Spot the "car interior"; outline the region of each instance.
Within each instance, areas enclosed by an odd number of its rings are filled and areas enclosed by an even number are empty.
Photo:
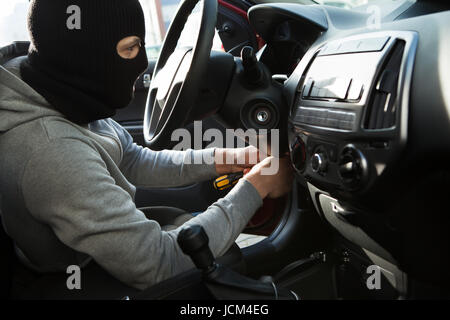
[[[204,132],[212,127],[224,132],[228,129],[279,130],[281,154],[289,152],[295,176],[292,191],[284,198],[264,200],[264,205],[252,218],[244,233],[261,237],[261,241],[239,249],[232,255],[216,262],[210,253],[204,233],[201,229],[192,228],[179,236],[178,241],[184,252],[191,256],[197,268],[157,284],[141,292],[112,293],[99,299],[240,299],[363,300],[446,299],[450,297],[450,210],[445,201],[450,190],[450,3],[438,1],[406,0],[377,0],[352,8],[308,0],[185,0],[180,3],[162,44],[158,59],[150,61],[149,69],[137,80],[135,98],[128,107],[119,111],[114,119],[130,132],[136,143],[158,150],[174,148],[171,132],[182,127],[194,132],[193,121],[200,121]],[[168,206],[199,213],[230,190],[215,190],[212,180],[179,188],[137,189],[136,207]],[[15,257],[13,242],[1,227],[1,297],[10,299],[12,281],[19,263]],[[178,40],[187,20],[196,6],[200,6],[199,30],[194,46],[178,46]],[[27,53],[29,42],[17,41],[0,49],[0,65]],[[67,275],[40,275],[36,281],[44,281],[65,283]],[[213,37],[219,36],[224,50],[212,50]],[[36,298],[59,297],[42,292]],[[379,275],[379,282],[372,286],[373,275]],[[205,141],[201,147],[207,147],[211,141]],[[74,293],[67,298],[81,298]],[[177,67],[166,68],[169,62]]]

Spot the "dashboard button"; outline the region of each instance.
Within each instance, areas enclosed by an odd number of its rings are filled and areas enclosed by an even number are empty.
[[[304,86],[302,96],[304,97],[308,97],[310,94],[310,92],[314,82],[312,78],[308,78]]]
[[[352,130],[353,128],[353,122],[341,120],[340,122],[339,120],[339,123],[338,128],[344,130]]]
[[[338,129],[348,130],[352,130],[355,124],[356,117],[355,113],[348,111],[334,110],[330,108],[312,108],[301,106],[296,112],[294,120],[297,122],[312,125],[327,127]]]
[[[356,53],[368,52],[381,51],[384,47],[390,38],[389,35],[385,37],[379,37],[359,39],[354,40],[334,41],[325,45],[321,50],[318,55],[321,56],[337,54]]]
[[[320,126],[328,126],[328,119],[325,114],[324,116],[318,117],[317,120],[317,124]]]
[[[334,118],[328,118],[327,121],[327,125],[328,127],[337,128],[339,123],[339,120]]]
[[[319,97],[319,92],[320,88],[317,86],[317,82],[316,84],[315,82],[310,93],[310,97]]]
[[[351,41],[347,41],[343,42],[339,48],[336,53],[340,54],[349,53],[355,52],[360,44],[361,40],[349,40]]]
[[[365,157],[362,152],[353,145],[348,145],[343,148],[340,156],[338,161],[339,169],[338,173],[345,187],[351,190],[357,189],[358,188],[367,181],[368,175],[369,174],[368,169],[367,161]]]
[[[313,172],[320,173],[325,172],[327,167],[327,164],[326,159],[323,153],[316,153],[312,156],[311,161],[311,167],[313,171]]]
[[[347,100],[359,100],[361,97],[363,89],[363,84],[358,81],[354,79],[352,79],[348,93]]]
[[[350,79],[341,78],[335,77],[319,80],[314,82],[313,87],[310,94],[311,98],[320,98],[341,99],[345,99],[347,94],[348,89],[350,84]]]
[[[332,113],[333,119],[339,120],[338,121],[343,119],[345,113],[340,111],[333,111]]]
[[[319,56],[326,55],[336,54],[338,51],[341,45],[341,43],[337,42],[332,42],[328,44],[320,51]]]
[[[384,47],[390,38],[390,37],[386,36],[388,37],[383,37],[369,38],[363,39],[361,43],[357,49],[357,52],[364,52],[379,51],[383,50]]]

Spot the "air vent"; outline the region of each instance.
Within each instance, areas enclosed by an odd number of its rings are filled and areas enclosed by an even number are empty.
[[[364,124],[364,128],[369,129],[382,129],[394,127],[396,122],[397,107],[397,94],[400,70],[404,50],[406,42],[398,40],[391,51],[389,56],[380,73],[376,83],[376,86],[369,101],[368,109],[366,115],[367,115]]]

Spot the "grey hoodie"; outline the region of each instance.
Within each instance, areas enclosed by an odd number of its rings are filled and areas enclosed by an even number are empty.
[[[2,218],[5,230],[14,240],[22,261],[39,272],[52,272],[65,271],[69,265],[86,265],[92,258],[113,276],[125,283],[141,290],[193,267],[191,260],[183,254],[176,241],[180,228],[167,232],[162,230],[157,222],[150,220],[134,205],[135,186],[154,187],[180,186],[216,177],[215,165],[199,164],[187,164],[183,160],[205,154],[213,155],[214,149],[199,151],[188,150],[184,152],[167,150],[158,152],[135,145],[130,135],[118,124],[110,119],[100,120],[83,127],[70,122],[48,104],[46,100],[20,79],[19,63],[21,58],[16,58],[0,69],[0,190]],[[242,179],[225,198],[211,205],[205,212],[185,224],[198,224],[203,226],[210,239],[210,246],[215,256],[220,256],[228,250],[253,214],[261,206],[262,201],[256,189],[248,182]]]

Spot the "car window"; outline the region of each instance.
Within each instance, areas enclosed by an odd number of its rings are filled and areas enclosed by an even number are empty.
[[[139,0],[144,10],[147,31],[146,38],[146,47],[149,60],[155,59],[158,57],[162,42],[169,26],[177,10],[180,0]],[[24,41],[29,40],[26,21],[29,4],[28,0],[10,0],[6,1],[2,0],[0,3],[0,47],[7,45],[14,41]],[[196,8],[186,24],[178,45],[193,45],[193,41],[198,32],[198,28],[201,17],[200,1]],[[218,50],[222,50],[222,44],[217,32],[214,42],[214,49]]]
[[[29,39],[26,23],[27,15],[28,8],[29,4],[28,0],[10,0],[6,1],[2,0],[4,1],[0,1],[0,47],[7,45],[14,41],[25,41]]]
[[[370,5],[385,5],[391,2],[399,2],[399,0],[253,0],[256,4],[269,3],[279,2],[290,3],[296,3],[305,5],[318,4],[332,6],[347,9],[352,9]]]
[[[147,31],[146,39],[147,53],[150,60],[157,58],[165,35],[175,15],[180,2],[180,0],[140,0],[145,15]],[[199,31],[201,16],[201,9],[202,1],[199,1],[186,23],[178,42],[178,46],[193,46]],[[217,31],[213,43],[213,50],[223,50],[223,46]]]

